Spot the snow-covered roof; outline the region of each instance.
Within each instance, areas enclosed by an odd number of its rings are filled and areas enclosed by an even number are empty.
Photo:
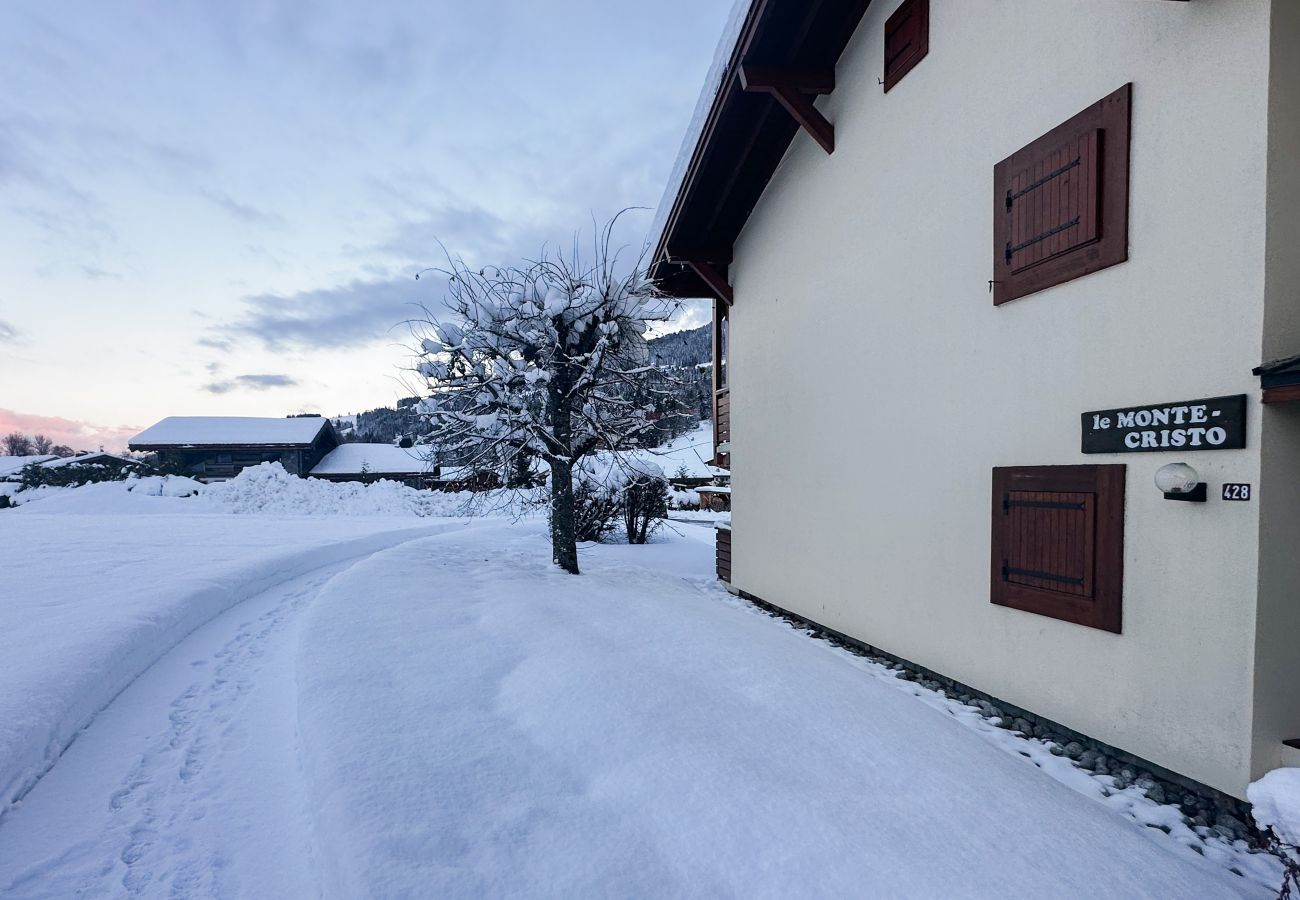
[[[688,124],[651,228],[650,239],[655,245],[661,243],[674,203],[686,177],[692,158],[701,139],[711,110],[722,86],[745,21],[754,0],[733,0],[732,7],[715,50],[714,57],[707,74],[692,117]]]
[[[423,458],[421,449],[407,449],[384,443],[344,443],[333,450],[309,473],[313,475],[337,475],[360,474],[364,472],[377,474],[419,474],[430,472],[434,466]]]
[[[0,456],[0,478],[5,478],[19,473],[25,466],[35,463],[40,463],[57,459],[54,455],[45,454],[46,455]]]
[[[797,134],[800,127],[780,108],[777,96],[746,91],[742,76],[745,67],[809,71],[832,71],[867,9],[867,3],[845,0],[736,0],[652,227],[650,238],[655,248],[650,269],[661,290],[674,297],[710,297],[722,287],[700,271],[699,263],[726,268],[731,248]]]
[[[69,465],[94,464],[105,462],[111,460],[129,464],[139,465],[139,461],[105,452],[95,452],[70,457],[56,458],[42,464],[42,468],[58,468]]]
[[[703,421],[692,430],[681,435],[662,447],[641,451],[660,465],[669,478],[675,477],[684,466],[688,478],[713,477],[725,471],[708,464],[713,452],[713,434],[711,421]]]
[[[287,446],[311,444],[323,428],[329,427],[329,420],[322,417],[303,417],[281,418],[196,416],[174,416],[165,418],[128,441],[131,448],[208,446]]]

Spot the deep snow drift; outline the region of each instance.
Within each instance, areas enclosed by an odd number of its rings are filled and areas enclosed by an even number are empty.
[[[337,483],[293,476],[279,463],[265,463],[244,470],[230,481],[206,484],[178,476],[149,476],[122,481],[84,485],[76,488],[46,487],[11,494],[11,501],[30,512],[121,513],[220,513],[309,516],[460,516],[476,495],[415,490],[400,483],[383,479],[367,484],[353,482]]]

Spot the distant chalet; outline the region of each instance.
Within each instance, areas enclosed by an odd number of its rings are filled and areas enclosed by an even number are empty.
[[[187,474],[204,482],[220,481],[235,477],[245,468],[267,462],[279,462],[291,474],[306,475],[341,443],[329,418],[314,416],[279,418],[235,417],[196,417],[174,416],[164,419],[134,437],[129,443],[130,450],[156,452],[180,462]]]
[[[429,461],[422,450],[381,443],[344,443],[332,450],[308,473],[310,477],[333,481],[362,481],[383,479],[400,482],[416,488],[429,488],[439,485],[439,467]]]

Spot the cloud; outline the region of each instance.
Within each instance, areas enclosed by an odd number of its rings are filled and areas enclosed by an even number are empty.
[[[19,331],[12,325],[6,321],[0,320],[0,343],[18,343],[20,336]]]
[[[207,392],[220,395],[236,390],[252,390],[261,391],[275,388],[296,386],[300,383],[291,376],[284,374],[245,374],[221,381],[212,382],[202,387]]]
[[[268,350],[348,348],[406,336],[405,323],[445,314],[445,281],[438,269],[448,266],[448,259],[462,257],[470,267],[522,264],[548,253],[568,253],[576,244],[579,252],[589,256],[595,239],[591,213],[576,217],[578,232],[527,222],[510,222],[484,208],[451,206],[439,209],[424,218],[400,223],[383,242],[355,252],[366,255],[377,253],[396,262],[386,266],[371,264],[360,267],[373,275],[333,287],[285,294],[267,293],[245,297],[246,312],[240,319],[215,327],[197,343],[224,352],[250,337]],[[618,219],[611,249],[619,253],[618,266],[629,267],[638,259],[649,210],[631,210]],[[692,327],[708,320],[708,313],[695,309],[678,328]],[[431,266],[436,270],[422,272],[418,281],[409,274],[391,275],[395,268],[409,272]],[[595,221],[602,229],[605,220],[596,214]]]
[[[223,352],[228,352],[233,349],[235,343],[231,340],[226,338],[206,336],[196,340],[196,344],[205,348],[217,350]]]
[[[56,444],[64,444],[75,450],[93,450],[102,446],[109,451],[126,449],[127,441],[143,429],[139,426],[106,426],[59,417],[20,413],[12,410],[0,408],[0,435],[17,431],[26,435],[45,434]]]
[[[276,351],[289,347],[312,348],[354,347],[384,339],[404,321],[421,315],[420,302],[437,300],[437,294],[431,294],[428,281],[417,281],[411,276],[378,280],[355,280],[337,287],[305,291],[286,295],[268,293],[244,298],[249,310],[242,319],[218,328],[219,334],[199,339],[205,346],[222,349],[218,344],[229,344],[245,338],[255,339],[268,349]]]
[[[265,211],[251,205],[236,200],[225,192],[215,189],[205,188],[200,191],[202,196],[219,207],[244,224],[255,225],[271,225],[276,226],[284,224],[284,218],[278,214]]]
[[[681,301],[676,311],[669,322],[663,327],[656,330],[656,334],[664,334],[697,328],[712,322],[712,300],[689,299]]]
[[[123,277],[121,274],[104,269],[97,266],[87,265],[81,265],[80,269],[83,275],[88,279],[92,281],[97,281],[107,279],[122,281]]]

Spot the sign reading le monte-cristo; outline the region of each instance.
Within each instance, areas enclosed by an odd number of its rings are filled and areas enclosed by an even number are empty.
[[[1088,412],[1082,414],[1082,453],[1109,453],[1240,449],[1246,447],[1246,394]]]

